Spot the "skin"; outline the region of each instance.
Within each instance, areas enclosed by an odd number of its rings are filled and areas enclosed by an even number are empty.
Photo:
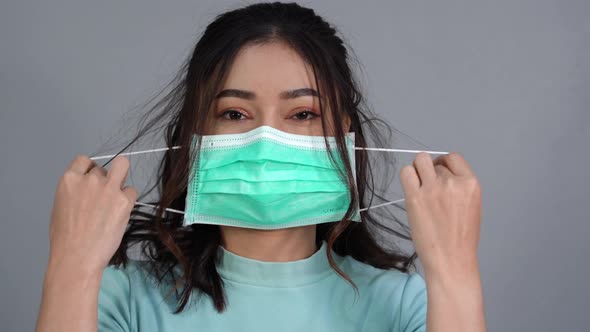
[[[137,194],[134,188],[124,186],[129,167],[129,160],[123,156],[115,158],[108,172],[83,155],[78,155],[69,165],[57,186],[50,224],[50,254],[43,287],[43,293],[36,331],[96,331],[98,294],[103,271],[120,243]],[[400,169],[400,179],[405,193],[408,218],[415,246],[424,268],[428,292],[427,331],[485,331],[483,299],[477,256],[481,218],[481,191],[479,183],[465,159],[459,153],[454,152],[434,159],[427,153],[417,154],[413,164]],[[318,89],[314,84],[312,71],[293,50],[281,43],[245,47],[237,56],[222,90],[235,89],[252,91],[257,97],[248,99],[231,96],[218,98],[209,112],[205,134],[221,134],[245,132],[264,124],[291,133],[309,135],[332,135],[334,124],[329,122],[327,133],[323,132],[319,115],[320,110],[318,97],[308,95],[290,99],[279,98],[282,91],[304,88]],[[279,230],[257,230],[225,226],[220,226],[224,248],[241,256],[264,261],[284,262],[307,258],[318,250],[315,244],[316,224]],[[347,118],[342,125],[346,133],[349,129],[349,122]],[[94,165],[89,174],[84,173]]]

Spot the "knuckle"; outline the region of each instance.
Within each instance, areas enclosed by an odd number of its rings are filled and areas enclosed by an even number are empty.
[[[100,172],[99,173],[103,176],[106,176],[107,175],[107,171],[104,167],[100,166],[96,165],[98,166],[95,166],[96,170]]]
[[[421,199],[418,193],[416,193],[412,195],[408,195],[406,198],[406,203],[409,205],[416,206],[420,204]]]
[[[481,189],[481,185],[477,177],[473,176],[470,177],[466,179],[467,185],[470,189],[476,191],[480,191]]]
[[[61,182],[70,182],[75,180],[78,176],[79,175],[75,172],[71,170],[66,170],[62,176],[61,178]]]
[[[121,194],[120,196],[119,194],[119,205],[126,210],[127,210],[131,209],[134,205],[134,201],[133,203],[125,194]]]
[[[80,175],[73,171],[66,171],[61,177],[58,182],[57,186],[58,190],[63,189],[74,188],[80,180]]]
[[[454,158],[458,157],[460,155],[459,153],[455,151],[451,151],[449,154],[449,157]]]
[[[411,166],[407,165],[403,167],[402,168],[400,171],[400,176],[404,177],[408,175],[409,175],[410,169]]]
[[[446,174],[444,172],[445,167],[439,164],[438,164],[434,166],[434,168],[437,174],[442,175]]]
[[[416,181],[417,180],[417,176],[415,168],[412,166],[407,166],[406,165],[400,174],[400,181],[404,183],[404,184],[408,183],[412,183]]]
[[[109,198],[108,200],[111,202],[112,206],[118,209],[127,205],[127,199],[123,193],[112,189],[113,188],[106,188],[106,192]]]
[[[461,189],[461,185],[458,182],[456,177],[449,177],[451,178],[447,178],[445,182],[445,186],[450,192],[454,192],[459,190]]]
[[[130,164],[129,159],[125,156],[120,155],[116,157],[117,163],[122,167],[126,169],[128,168]]]
[[[448,179],[447,178],[445,175],[439,173],[434,179],[434,187],[443,189]]]
[[[439,182],[441,189],[446,190],[448,188],[449,184],[449,182],[452,178],[453,177],[444,176],[439,178]]]
[[[75,161],[78,162],[83,162],[90,161],[90,159],[87,155],[81,154],[76,154],[74,158]]]
[[[442,185],[435,185],[431,187],[430,187],[428,191],[429,194],[433,196],[438,197],[446,194],[445,190],[446,188]]]
[[[411,171],[410,168],[412,166],[405,165],[400,171],[400,178],[405,180],[406,179],[410,176],[411,173],[409,172]]]
[[[134,201],[137,200],[138,195],[138,191],[135,188],[131,187],[130,188],[130,192],[131,190],[132,197]]]
[[[429,154],[425,152],[419,152],[416,157],[416,160],[419,161],[423,161],[428,159],[429,158]]]
[[[463,158],[461,154],[457,152],[450,152],[448,156],[448,158],[456,161],[462,160]]]
[[[82,154],[77,154],[74,158],[74,164],[82,165],[91,164],[95,162],[86,155]]]
[[[122,194],[123,195],[118,195],[117,199],[117,203],[121,208],[126,209],[130,208],[131,203],[129,199],[124,195]]]
[[[103,177],[95,172],[91,172],[89,173],[88,174],[88,180],[91,185],[97,185],[101,183],[103,179],[101,178]]]
[[[473,175],[469,176],[466,179],[467,182],[472,185],[478,185],[479,183],[479,181],[477,177]]]

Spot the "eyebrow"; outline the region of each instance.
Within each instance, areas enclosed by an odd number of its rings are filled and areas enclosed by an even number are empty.
[[[292,99],[304,96],[310,96],[319,97],[319,93],[315,89],[309,88],[298,88],[300,89],[289,90],[281,92],[279,95],[281,99]],[[250,91],[235,89],[225,89],[220,92],[216,95],[215,99],[226,97],[233,97],[251,100],[256,98],[256,94],[254,92]]]

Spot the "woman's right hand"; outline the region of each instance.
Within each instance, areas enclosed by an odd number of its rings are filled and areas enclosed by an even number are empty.
[[[129,186],[123,187],[128,174],[129,162],[125,156],[118,156],[114,159],[108,172],[86,156],[78,154],[68,167],[58,183],[54,198],[54,203],[51,213],[51,220],[49,230],[50,243],[49,264],[60,268],[73,269],[83,273],[101,274],[119,246],[127,226],[131,211],[134,206],[138,194],[134,188]]]

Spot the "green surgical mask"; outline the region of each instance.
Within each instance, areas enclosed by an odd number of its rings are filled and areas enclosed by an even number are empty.
[[[346,174],[343,164],[338,152],[335,137],[327,137],[335,162],[331,162],[323,136],[310,136],[287,133],[269,126],[260,126],[250,131],[238,134],[208,135],[202,136],[198,155],[195,155],[198,147],[198,135],[193,135],[191,151],[195,161],[191,168],[184,214],[184,225],[197,224],[214,224],[259,229],[276,229],[338,221],[343,218],[351,201],[349,190],[339,170]],[[347,133],[345,138],[352,170],[355,171],[354,148],[354,133]],[[354,208],[353,221],[360,222],[358,203]]]

